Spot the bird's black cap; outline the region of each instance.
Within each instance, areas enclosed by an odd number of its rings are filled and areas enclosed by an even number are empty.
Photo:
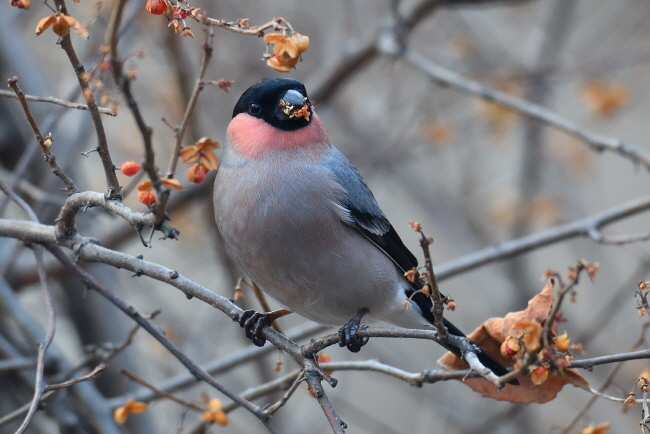
[[[276,128],[286,131],[293,131],[304,127],[309,124],[312,111],[305,87],[302,83],[296,80],[283,78],[268,78],[260,81],[248,88],[239,99],[233,111],[233,118],[241,113],[245,113],[265,121]]]

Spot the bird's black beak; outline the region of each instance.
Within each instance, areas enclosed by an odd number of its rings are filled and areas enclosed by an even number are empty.
[[[289,89],[281,96],[278,105],[282,114],[286,115],[286,119],[297,119],[304,118],[308,123],[311,115],[311,105],[307,97],[303,95],[300,91],[293,89]]]

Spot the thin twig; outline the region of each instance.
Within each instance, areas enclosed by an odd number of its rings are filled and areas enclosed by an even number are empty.
[[[45,390],[44,374],[45,364],[45,354],[54,337],[56,326],[56,313],[51,292],[48,285],[43,256],[43,248],[40,244],[32,246],[36,260],[38,273],[47,310],[48,323],[46,335],[43,341],[39,343],[39,348],[37,358],[36,376],[34,388],[34,395],[28,411],[20,427],[17,429],[16,434],[22,434],[27,428],[37,410],[43,394]]]
[[[118,44],[119,30],[124,10],[126,4],[126,0],[120,0],[116,2],[108,25],[106,38],[110,54],[110,62],[113,79],[123,94],[127,105],[134,119],[142,137],[145,154],[143,167],[149,178],[156,193],[157,201],[157,210],[155,221],[156,227],[164,221],[164,207],[160,206],[161,201],[170,195],[171,190],[163,186],[158,172],[158,168],[155,163],[155,155],[152,140],[153,130],[145,121],[138,104],[131,90],[131,80],[123,72],[123,65],[118,53]]]
[[[135,335],[140,328],[140,324],[135,324],[127,335],[123,342],[115,346],[112,346],[105,354],[97,355],[98,351],[93,351],[82,361],[72,368],[70,370],[65,376],[71,375],[83,367],[98,360],[105,362],[115,357],[131,344]],[[151,319],[162,311],[158,310],[150,315],[149,314],[147,319]]]
[[[286,392],[279,401],[272,405],[268,407],[264,410],[267,415],[272,415],[276,412],[283,406],[284,406],[289,399],[297,389],[300,384],[304,378],[300,374],[295,377],[294,381]]]
[[[383,33],[380,32],[370,43],[344,58],[340,63],[335,66],[325,80],[311,92],[311,96],[312,100],[318,103],[323,103],[334,96],[338,90],[344,86],[347,82],[364,68],[372,63],[381,54],[377,46],[377,42]],[[430,16],[443,2],[439,0],[424,0],[418,4],[402,19],[397,23],[399,27],[400,38],[403,42],[409,35],[422,21]],[[395,17],[391,16],[390,18],[386,17],[381,21],[385,22],[390,21],[395,23]]]
[[[293,27],[284,18],[280,17],[274,18],[270,21],[259,26],[249,26],[241,20],[234,22],[228,22],[224,20],[205,17],[203,19],[200,17],[194,17],[199,22],[241,34],[252,35],[259,37],[263,37],[265,31],[272,29],[272,30],[293,33]]]
[[[147,320],[134,308],[123,301],[112,292],[108,290],[91,275],[84,270],[67,256],[60,247],[49,244],[44,245],[54,256],[71,270],[75,272],[86,284],[131,318],[149,333],[157,340],[192,373],[198,378],[204,381],[234,401],[238,403],[254,415],[270,430],[272,430],[267,418],[263,413],[262,409],[256,405],[240,397],[218,382],[208,373],[188,357],[174,344],[168,339],[160,329]]]
[[[587,412],[599,397],[598,395],[594,394],[583,407],[564,428],[560,434],[570,434],[577,423]],[[623,363],[618,363],[608,374],[598,390],[599,392],[603,392],[611,383],[616,375],[623,366]],[[650,322],[645,322],[640,335],[636,342],[629,348],[631,352],[643,344],[645,340],[645,336],[646,332],[650,326]]]
[[[96,132],[98,144],[96,149],[100,157],[102,163],[107,184],[107,199],[118,200],[122,198],[121,197],[119,181],[115,172],[115,168],[111,158],[106,135],[100,113],[92,92],[88,84],[85,72],[85,68],[78,58],[71,41],[70,35],[62,36],[60,44],[67,55],[73,68],[87,103],[89,112]],[[61,12],[65,13],[63,7]]]
[[[174,129],[175,133],[175,142],[167,171],[166,178],[174,178],[178,161],[180,156],[180,152],[185,134],[191,118],[195,110],[199,95],[204,88],[204,76],[213,54],[213,39],[214,35],[212,27],[205,28],[205,40],[202,46],[202,57],[198,76],[193,90],[187,104],[183,118],[180,125]]]
[[[0,360],[0,373],[3,372],[21,370],[29,368],[34,368],[36,365],[36,360],[31,358],[14,358],[7,360]]]
[[[44,389],[47,391],[52,391],[70,387],[81,382],[93,380],[97,375],[107,369],[108,369],[108,365],[101,363],[94,368],[91,372],[80,377],[75,378],[70,380],[59,383],[49,385]]]
[[[313,366],[306,367],[304,373],[307,384],[321,407],[332,429],[335,434],[344,434],[347,427],[347,425],[343,422],[334,409],[325,393],[321,384],[322,377],[317,367]]]
[[[7,80],[8,85],[12,89],[22,105],[23,110],[41,148],[46,162],[50,167],[55,175],[60,178],[66,188],[65,189],[68,195],[78,192],[78,190],[75,184],[58,165],[56,158],[50,150],[50,146],[51,145],[46,144],[45,139],[42,135],[27,103],[25,95],[23,91],[17,86],[18,78],[15,76]],[[52,139],[50,137],[50,144]]]
[[[45,358],[45,354],[54,337],[56,326],[56,314],[51,293],[49,289],[47,279],[43,257],[43,246],[36,244],[32,246],[36,261],[37,270],[47,310],[48,324],[45,339],[40,343],[37,356],[36,373],[33,398],[28,408],[27,413],[22,423],[15,434],[21,434],[26,430],[34,415],[44,392],[45,384],[44,380]],[[37,216],[30,206],[12,191],[0,180],[0,189],[26,213],[34,223],[39,224]]]
[[[274,351],[277,351],[275,347],[269,345],[263,347],[249,346],[235,353],[206,363],[202,365],[203,369],[212,375],[216,375],[230,370],[235,367],[240,367],[246,362],[257,359]],[[175,377],[167,379],[156,387],[167,392],[172,392],[187,387],[192,386],[196,384],[196,378],[190,373],[185,372]],[[133,393],[123,396],[112,398],[109,402],[109,406],[114,409],[123,405],[129,398],[133,398],[139,401],[148,402],[157,398],[157,395],[146,389],[142,389]],[[305,338],[325,330],[326,326],[319,325],[314,323],[310,323],[296,329],[288,330],[286,337],[292,341],[298,341]],[[241,393],[248,401],[253,399],[257,396],[248,396]]]
[[[399,52],[390,52],[386,54],[399,56],[416,69],[424,73],[433,80],[443,85],[448,86],[457,90],[510,108],[521,114],[540,121],[559,129],[581,140],[596,152],[608,151],[617,153],[635,163],[640,164],[650,170],[650,154],[644,149],[638,145],[629,143],[617,138],[608,137],[593,133],[582,128],[574,122],[544,107],[486,86],[440,66],[432,62],[414,50],[405,48]]]
[[[61,99],[53,97],[41,97],[30,95],[25,94],[24,97],[27,100],[38,102],[45,102],[54,104],[69,108],[81,110],[89,110],[87,105],[76,103],[71,102]],[[109,115],[113,117],[117,116],[115,109],[104,107],[98,107],[98,110],[100,113]],[[8,91],[0,90],[0,97],[19,98],[16,94]]]
[[[561,241],[578,237],[590,237],[590,233],[594,228],[598,230],[618,221],[646,211],[650,209],[650,196],[645,196],[616,206],[609,209],[558,227],[551,228],[516,239],[503,242],[472,253],[455,260],[438,265],[436,269],[438,279],[442,280],[496,261],[510,258]]]
[[[72,195],[68,198],[59,213],[56,222],[58,237],[67,238],[73,237],[77,233],[76,228],[76,217],[80,210],[85,210],[91,207],[101,207],[124,219],[137,230],[141,230],[145,227],[154,225],[154,220],[153,215],[134,211],[130,208],[121,202],[110,200],[100,193],[90,191],[86,191]]]
[[[448,335],[448,331],[444,324],[443,314],[444,310],[444,301],[439,289],[435,273],[434,272],[429,246],[433,243],[433,239],[427,238],[421,229],[419,224],[414,224],[414,226],[421,236],[420,240],[420,244],[425,260],[425,266],[427,273],[427,282],[430,292],[430,296],[433,300],[432,313],[434,317],[434,325],[441,341],[445,341]]]
[[[127,377],[133,381],[151,390],[162,397],[178,403],[188,408],[201,412],[209,410],[191,402],[183,399],[165,391],[155,386],[134,374],[128,370],[123,368],[117,372]]]
[[[55,393],[55,391],[63,388],[67,388],[82,382],[93,380],[98,374],[108,368],[108,366],[104,364],[100,364],[89,373],[77,378],[72,379],[67,381],[46,386],[44,392],[41,396],[39,402],[42,402],[46,400]],[[28,412],[31,407],[31,402],[24,405],[0,418],[0,427],[20,417],[24,414]]]
[[[579,360],[573,360],[567,368],[580,368],[590,370],[595,366],[600,365],[632,360],[650,359],[650,350],[640,350],[638,351],[622,353]]]
[[[365,371],[381,373],[403,381],[414,387],[420,387],[426,383],[433,383],[444,381],[478,377],[478,373],[468,370],[449,371],[444,369],[433,369],[420,372],[408,372],[372,359],[360,361],[339,361],[319,363],[320,368],[326,371]],[[251,400],[282,390],[288,390],[298,379],[302,379],[302,368],[294,371],[266,383],[252,387],[241,392],[240,395]],[[228,412],[237,407],[237,403],[230,403],[223,406],[223,410]]]

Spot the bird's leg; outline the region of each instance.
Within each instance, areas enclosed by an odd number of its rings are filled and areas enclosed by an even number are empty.
[[[256,346],[262,347],[266,342],[266,338],[263,336],[262,331],[265,326],[269,326],[277,319],[293,312],[285,309],[280,309],[275,311],[264,313],[260,313],[253,310],[247,310],[243,312],[238,321],[241,327],[245,329],[246,336],[253,341]]]
[[[368,308],[362,308],[357,313],[349,322],[339,329],[339,344],[341,348],[345,346],[352,352],[359,352],[362,346],[366,344],[369,339],[368,337],[360,338],[357,334],[358,330],[364,330],[368,327],[360,324],[361,318],[369,311]]]

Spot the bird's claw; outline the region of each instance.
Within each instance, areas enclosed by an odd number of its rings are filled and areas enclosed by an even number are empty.
[[[362,346],[363,346],[368,342],[369,338],[367,337],[359,337],[357,333],[360,330],[366,330],[368,326],[360,324],[360,317],[356,316],[355,317],[338,330],[339,337],[339,347],[347,347],[352,352],[359,352]]]
[[[241,327],[245,329],[245,333],[247,338],[251,339],[254,344],[259,347],[265,346],[266,338],[263,336],[262,331],[265,326],[269,326],[275,318],[267,313],[260,313],[253,310],[246,310],[241,315],[238,321]]]

